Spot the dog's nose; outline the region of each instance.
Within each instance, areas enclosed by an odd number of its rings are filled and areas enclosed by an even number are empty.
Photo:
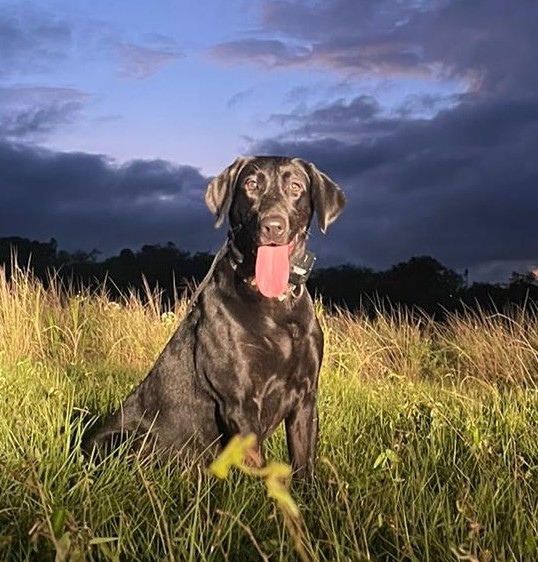
[[[285,218],[277,215],[271,215],[260,220],[260,232],[265,242],[281,243],[286,230],[286,222]]]

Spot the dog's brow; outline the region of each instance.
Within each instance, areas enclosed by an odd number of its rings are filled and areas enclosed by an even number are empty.
[[[254,174],[263,173],[263,171],[259,164],[255,163],[251,163],[252,169],[251,173]]]
[[[294,178],[301,180],[303,182],[308,183],[308,176],[302,168],[302,167],[295,165],[291,164],[286,166],[282,172],[282,176],[284,180],[288,180]]]
[[[248,179],[251,178],[257,179],[255,180],[260,181],[265,175],[259,165],[253,162],[248,164],[243,170],[240,177],[240,182],[243,183]]]

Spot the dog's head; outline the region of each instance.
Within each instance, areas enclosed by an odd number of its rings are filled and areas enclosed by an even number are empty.
[[[220,227],[228,213],[231,236],[237,248],[254,267],[259,289],[265,296],[274,297],[287,288],[290,260],[299,258],[305,253],[307,232],[314,212],[320,229],[325,234],[327,227],[340,215],[345,203],[345,197],[341,189],[328,176],[321,172],[312,164],[296,158],[264,157],[240,157],[209,183],[206,194],[206,204],[216,216],[216,227]]]

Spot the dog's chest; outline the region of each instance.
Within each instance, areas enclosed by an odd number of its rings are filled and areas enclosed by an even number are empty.
[[[316,353],[316,346],[312,345],[312,336],[302,324],[292,321],[282,324],[267,327],[263,337],[257,341],[257,356],[251,367],[249,374],[251,385],[249,394],[257,413],[260,426],[265,435],[271,434],[277,426],[299,400],[303,396],[314,388],[319,366],[319,358]]]
[[[306,344],[305,340],[308,336],[306,326],[299,321],[290,319],[284,321],[276,322],[271,318],[265,318],[260,330],[254,339],[257,340],[259,351],[264,357],[265,365],[274,365],[280,368],[294,359],[302,355],[302,350]]]

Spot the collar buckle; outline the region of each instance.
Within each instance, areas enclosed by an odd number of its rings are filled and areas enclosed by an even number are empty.
[[[303,256],[297,260],[294,260],[290,265],[290,270],[289,281],[290,285],[297,286],[301,284],[305,284],[310,276],[316,260],[316,257],[314,253],[306,250]]]

